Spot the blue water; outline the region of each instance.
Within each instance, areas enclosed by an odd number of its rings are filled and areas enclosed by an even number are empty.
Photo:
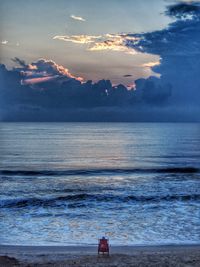
[[[121,123],[0,123],[0,244],[47,245],[96,244],[98,238],[104,235],[110,238],[111,244],[171,244],[200,243],[200,124],[181,124]]]

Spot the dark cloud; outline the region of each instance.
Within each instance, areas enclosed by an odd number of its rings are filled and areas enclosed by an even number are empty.
[[[154,77],[150,77],[149,79],[142,79],[136,80],[136,87],[137,89],[135,93],[136,93],[136,103],[145,103],[145,106],[148,105],[159,107],[163,107],[169,104],[169,102],[171,98],[172,88],[170,84],[166,84],[162,86],[159,79]]]
[[[12,61],[18,64],[22,67],[27,68],[27,66],[24,60],[22,60],[17,57],[16,56],[13,60],[12,58]]]
[[[134,75],[128,74],[124,75],[122,76],[124,77],[132,77]]]
[[[182,19],[189,18],[189,16],[195,18],[193,17],[198,17],[200,14],[200,7],[199,2],[193,2],[189,3],[185,2],[179,2],[179,3],[171,5],[170,5],[165,13],[166,13],[166,15],[178,18],[178,19]]]
[[[193,107],[200,107],[200,78],[199,74],[200,64],[200,20],[199,3],[191,2],[193,3],[179,3],[168,7],[167,13],[176,15],[176,21],[170,24],[167,29],[137,35],[141,40],[137,43],[129,43],[130,46],[137,50],[144,52],[160,55],[161,59],[161,64],[152,68],[161,75],[159,82],[163,89],[165,84],[171,84],[171,89],[170,106],[183,107],[187,110]],[[190,16],[186,16],[187,13]]]

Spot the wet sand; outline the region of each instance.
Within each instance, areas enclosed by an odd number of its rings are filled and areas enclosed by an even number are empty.
[[[66,266],[81,267],[122,267],[127,266],[154,267],[154,266],[163,267],[170,266],[168,267],[200,266],[200,245],[171,245],[167,246],[111,246],[110,251],[110,256],[98,256],[96,246],[41,246],[0,246],[0,267],[12,267],[17,266],[28,267],[34,267],[38,266],[45,267],[51,267],[55,266],[62,267]]]

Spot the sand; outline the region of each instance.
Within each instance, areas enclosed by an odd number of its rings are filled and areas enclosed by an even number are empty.
[[[97,247],[93,246],[61,246],[63,247],[53,246],[50,247],[46,246],[0,246],[0,267],[12,267],[16,266],[29,267],[37,266],[46,267],[55,266],[62,267],[66,266],[81,267],[81,266],[88,267],[117,267],[132,266],[149,267],[153,266],[160,267],[168,267],[200,266],[200,245],[172,245],[168,246],[111,246],[110,251],[110,256],[97,256]]]

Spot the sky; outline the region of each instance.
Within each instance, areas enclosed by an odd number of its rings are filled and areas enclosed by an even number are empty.
[[[115,0],[109,1],[73,0],[17,0],[0,0],[0,116],[0,120],[7,121],[179,121],[200,121],[200,78],[199,74],[200,64],[200,1],[178,0],[127,0],[123,1]]]
[[[171,21],[164,13],[167,2],[163,0],[142,1],[140,0],[128,0],[124,1],[114,0],[109,1],[105,0],[100,1],[86,0],[61,0],[57,1],[53,0],[44,0],[40,1],[30,0],[0,0],[1,10],[0,18],[1,22],[1,61],[9,67],[13,66],[12,58],[17,57],[21,58],[28,62],[34,61],[40,58],[51,59],[69,69],[71,73],[77,76],[83,77],[84,80],[90,80],[97,81],[101,79],[110,79],[113,84],[122,83],[126,85],[132,86],[137,78],[155,75],[148,66],[149,62],[159,63],[159,55],[141,54],[116,47],[112,49],[91,50],[92,42],[84,43],[69,41],[64,37],[78,36],[102,36],[93,41],[98,42],[102,39],[115,41],[120,45],[120,39],[115,36],[121,34],[145,32],[162,29]],[[107,37],[108,34],[112,34],[114,37]],[[128,74],[133,76],[123,77]]]

